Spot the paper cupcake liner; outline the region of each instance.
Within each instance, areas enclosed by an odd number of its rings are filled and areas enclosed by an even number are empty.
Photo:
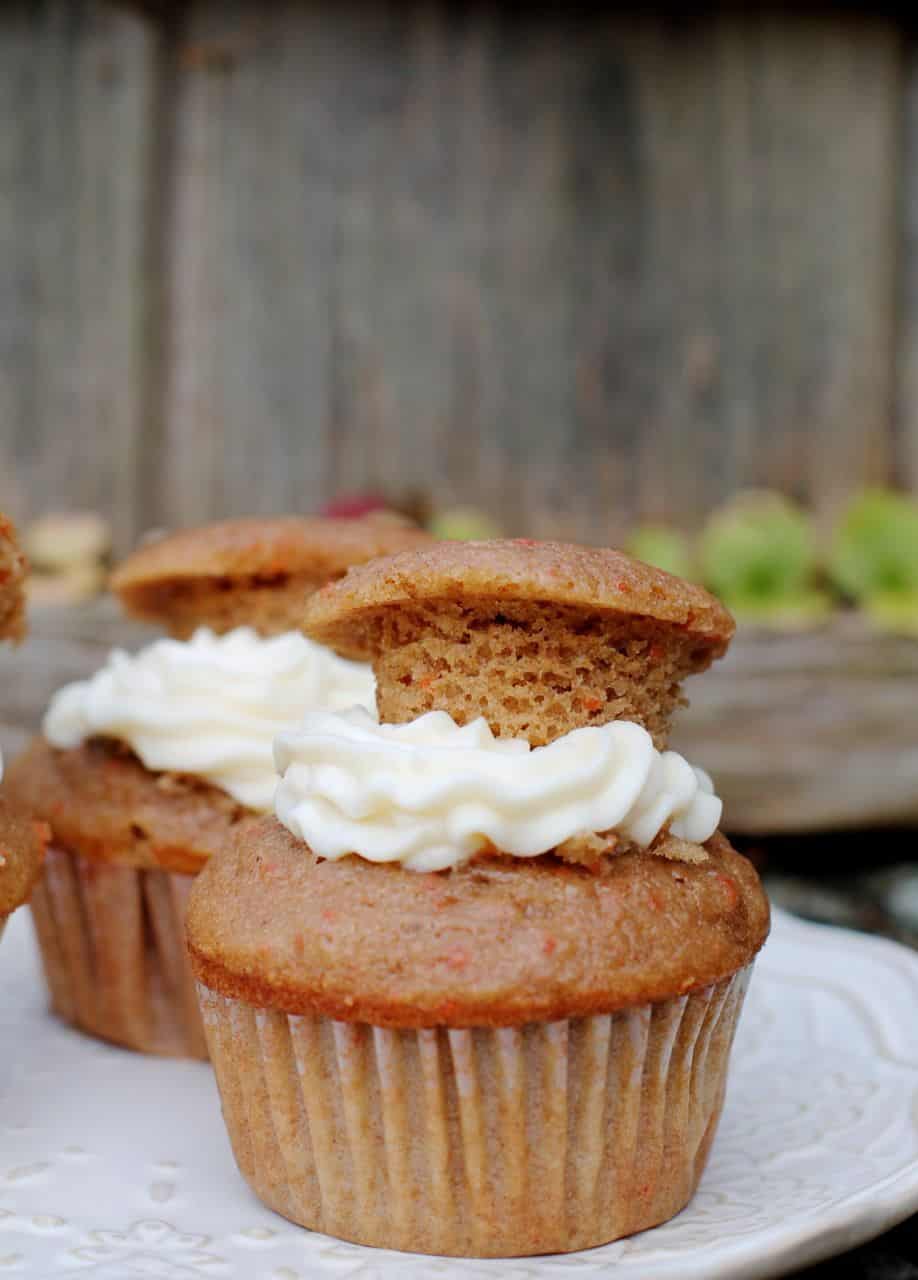
[[[185,906],[194,877],[93,860],[63,849],[48,847],[42,878],[34,888],[30,903],[53,1009],[60,1017],[91,1034],[143,1052],[206,1059],[207,1052],[184,940]]]
[[[729,1052],[751,969],[701,992],[616,1014],[505,1029],[394,1030],[257,1009],[198,985],[203,1020],[232,1146],[241,1172],[258,1196],[273,1209],[305,1227],[364,1244],[424,1253],[466,1256],[508,1256],[567,1251],[595,1246],[657,1224],[678,1212],[690,1198],[702,1173],[722,1107]]]

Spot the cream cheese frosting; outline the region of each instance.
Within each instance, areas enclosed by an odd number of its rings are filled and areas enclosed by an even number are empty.
[[[353,853],[373,862],[397,862],[414,871],[435,871],[462,864],[477,853],[492,848],[520,857],[533,857],[553,849],[576,835],[613,831],[647,847],[664,828],[681,839],[701,844],[715,832],[723,809],[708,775],[672,751],[658,752],[645,728],[623,720],[574,730],[545,746],[533,748],[523,739],[496,739],[483,718],[459,727],[445,711],[433,711],[404,724],[380,724],[360,708],[337,713],[309,712],[298,728],[280,734],[275,744],[276,766],[282,778],[274,800],[278,819],[321,858],[334,859]]]
[[[222,788],[240,803],[256,811],[270,812],[277,783],[272,750],[273,739],[279,732],[298,724],[307,709],[333,710],[358,704],[369,709],[375,707],[375,682],[370,666],[345,660],[297,632],[263,638],[251,628],[241,627],[219,636],[207,628],[199,628],[188,641],[160,639],[134,654],[114,649],[103,667],[89,679],[64,686],[53,698],[44,719],[44,734],[55,747],[70,748],[93,736],[107,736],[127,743],[148,769],[194,774]]]

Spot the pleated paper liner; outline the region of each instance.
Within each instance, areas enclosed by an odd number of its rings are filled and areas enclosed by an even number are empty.
[[[88,859],[65,849],[48,847],[43,875],[33,891],[30,903],[53,1009],[60,1017],[88,1033],[142,1052],[183,1057],[206,1058],[207,1052],[184,940],[185,906],[194,877]]]
[[[615,1014],[506,1029],[395,1030],[261,1010],[198,985],[207,1039],[237,1165],[257,1195],[275,1211],[309,1228],[359,1243],[423,1253],[469,1256],[508,1256],[569,1251],[595,1246],[660,1223],[677,1213],[691,1198],[705,1165],[722,1107],[729,1054],[751,967],[702,992]]]

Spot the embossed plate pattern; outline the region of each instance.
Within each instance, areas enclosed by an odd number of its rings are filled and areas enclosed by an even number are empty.
[[[147,1059],[87,1040],[47,1016],[27,917],[17,914],[0,946],[0,1276],[97,1280],[235,1278],[242,1280],[560,1280],[612,1275],[623,1280],[709,1280],[774,1276],[856,1244],[918,1210],[918,956],[891,944],[777,915],[773,934],[757,966],[737,1042],[727,1105],[708,1171],[693,1203],[674,1221],[642,1235],[585,1254],[494,1262],[438,1260],[367,1250],[298,1230],[257,1204],[235,1171],[221,1122],[215,1087],[207,1065]]]

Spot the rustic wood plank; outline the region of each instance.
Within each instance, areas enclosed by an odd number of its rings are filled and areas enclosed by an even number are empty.
[[[404,123],[408,116],[412,94],[409,51],[404,47],[411,17],[389,6],[358,2],[341,8],[333,62],[336,146],[333,170],[335,195],[334,262],[329,320],[334,344],[333,393],[334,485],[337,490],[378,489],[386,478],[402,489],[402,475],[414,474],[415,463],[408,455],[415,449],[422,460],[428,456],[426,445],[401,418],[400,392],[403,379],[411,379],[413,359],[406,364],[400,334],[385,334],[385,326],[411,318],[413,264],[405,264],[395,205],[401,195],[409,202],[412,191],[402,189],[413,157],[402,158]],[[427,383],[426,410],[433,419],[436,391]],[[386,177],[389,164],[396,169],[403,185]],[[397,438],[393,456],[383,457],[391,443],[394,434]],[[428,314],[428,330],[435,324]]]
[[[918,490],[918,43],[911,39],[907,46],[905,63],[901,137],[902,149],[898,167],[901,178],[901,232],[899,285],[900,318],[896,363],[895,450],[896,477],[900,484]]]
[[[7,247],[0,270],[0,311],[4,335],[0,345],[0,403],[5,424],[0,435],[0,497],[16,516],[23,519],[49,507],[89,506],[111,515],[118,545],[124,548],[133,536],[138,485],[138,443],[144,420],[144,367],[147,338],[146,267],[148,185],[157,36],[139,16],[98,3],[46,3],[3,6],[0,16],[0,92],[4,96],[0,145],[0,230]]]
[[[895,314],[895,195],[901,47],[896,27],[889,19],[730,12],[644,28],[636,45],[636,72],[641,88],[650,246],[646,289],[659,306],[654,317],[661,383],[642,464],[643,504],[691,524],[736,487],[764,483],[793,492],[827,514],[852,487],[886,478],[889,466],[892,330]]]
[[[688,683],[689,707],[679,718],[672,745],[712,773],[725,804],[725,827],[736,833],[760,835],[914,823],[918,818],[918,739],[913,728],[918,711],[918,644],[912,639],[878,635],[857,615],[839,615],[826,627],[800,635],[740,631],[726,657],[708,673]]]
[[[328,495],[328,439],[333,359],[329,292],[334,264],[335,53],[333,32],[322,7],[287,4],[258,7],[209,3],[188,6],[179,35],[172,252],[169,266],[170,298],[164,513],[167,523],[188,523],[225,514],[315,507]]]

